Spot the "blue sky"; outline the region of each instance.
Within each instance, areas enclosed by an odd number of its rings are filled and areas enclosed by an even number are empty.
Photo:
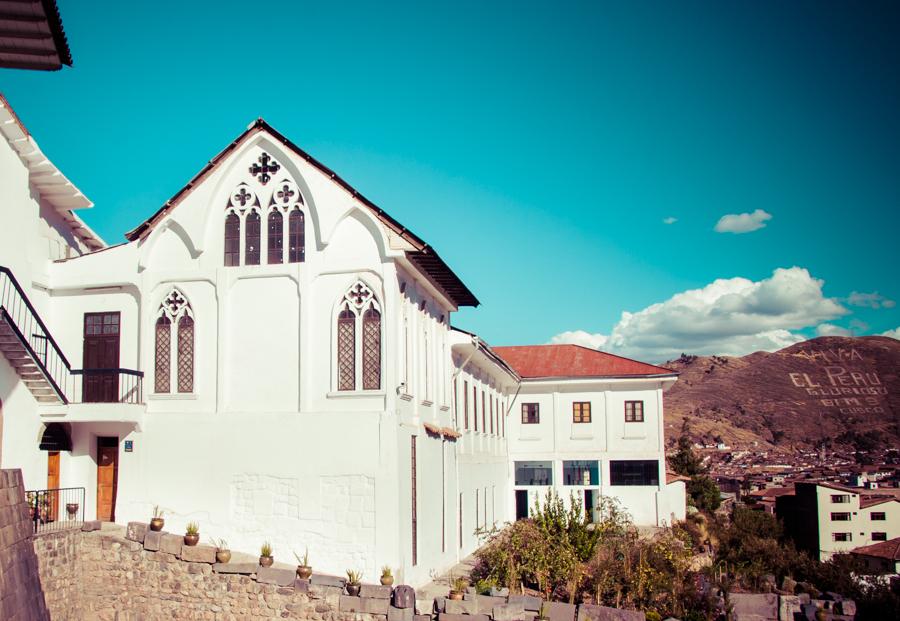
[[[789,3],[409,3],[84,2],[58,1],[75,63],[58,74],[0,70],[0,88],[48,155],[97,205],[83,216],[108,242],[115,242],[159,207],[256,117],[261,116],[434,246],[482,301],[482,308],[461,311],[453,321],[498,345],[573,340],[657,361],[677,352],[736,353],[778,346],[819,333],[877,334],[900,328],[897,233],[900,228],[900,3],[793,2]]]

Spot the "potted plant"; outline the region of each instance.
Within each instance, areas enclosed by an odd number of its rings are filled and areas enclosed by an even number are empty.
[[[383,566],[382,569],[382,573],[380,579],[380,583],[385,586],[389,586],[393,585],[394,579],[392,574],[392,570],[390,566]]]
[[[154,507],[152,520],[151,518],[150,523],[150,531],[161,531],[164,525],[164,514],[157,505]]]
[[[468,582],[465,577],[460,576],[454,579],[451,579],[451,588],[449,594],[449,599],[458,601],[463,599],[465,591],[468,586]]]
[[[347,570],[346,574],[348,578],[346,586],[347,594],[351,596],[358,596],[361,588],[361,581],[362,573],[354,570]]]
[[[272,554],[273,550],[271,543],[267,541],[262,544],[260,551],[260,555],[259,562],[260,566],[265,567],[269,567],[274,563],[274,558]]]
[[[299,579],[308,580],[313,572],[308,562],[308,547],[303,556],[299,556],[296,552],[294,554],[298,562],[298,566],[296,572]]]
[[[196,546],[199,541],[199,525],[195,522],[189,522],[186,527],[186,532],[184,536],[184,544],[188,546]]]
[[[66,504],[66,509],[68,516],[69,520],[73,520],[76,518],[79,508],[79,502],[70,502]]]
[[[222,564],[226,564],[230,562],[232,554],[225,539],[213,539],[212,542],[217,549],[216,554],[216,562]]]

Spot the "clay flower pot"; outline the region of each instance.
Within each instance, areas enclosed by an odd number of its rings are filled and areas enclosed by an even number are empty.
[[[70,520],[75,518],[79,508],[79,503],[75,502],[66,504],[66,509],[68,516]]]
[[[259,565],[263,567],[271,567],[274,562],[274,556],[259,556]]]
[[[449,593],[449,599],[459,601],[463,600],[463,592],[459,591],[451,590]]]
[[[312,573],[311,567],[306,565],[299,565],[296,571],[298,578],[305,580],[309,579]]]
[[[222,564],[226,564],[230,562],[232,554],[230,550],[218,549],[216,553],[216,562]]]
[[[386,586],[392,586],[394,582],[394,578],[393,575],[383,575],[380,577],[380,581],[381,585]]]
[[[362,585],[356,584],[349,584],[349,582],[346,586],[347,594],[350,596],[358,596]]]
[[[184,544],[188,546],[196,546],[198,543],[200,538],[199,533],[195,533],[191,534],[184,534]]]
[[[161,531],[165,523],[163,518],[152,518],[150,521],[150,531]]]

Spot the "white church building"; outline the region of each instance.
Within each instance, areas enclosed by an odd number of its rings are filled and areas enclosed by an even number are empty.
[[[400,580],[418,586],[477,548],[477,530],[521,517],[546,487],[579,494],[590,508],[600,495],[616,496],[639,524],[661,525],[684,516],[684,484],[665,482],[662,392],[677,379],[669,370],[574,346],[494,348],[472,334],[451,327],[451,312],[479,301],[434,249],[261,119],[253,123],[120,245],[107,245],[77,215],[92,204],[44,155],[4,98],[0,100],[0,466],[21,469],[28,489],[84,488],[84,518],[119,522],[148,521],[155,505],[166,511],[166,530],[180,533],[188,521],[199,521],[202,538],[225,537],[233,550],[252,552],[271,540],[277,561],[293,562],[292,551],[308,551],[315,571],[339,574],[352,567],[374,581],[381,565],[393,566]]]

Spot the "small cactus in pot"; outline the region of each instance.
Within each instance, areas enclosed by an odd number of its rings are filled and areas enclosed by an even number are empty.
[[[216,554],[216,562],[222,564],[226,564],[230,562],[232,555],[226,540],[222,539],[213,539],[212,542],[217,549]]]
[[[361,588],[361,582],[362,572],[351,570],[347,570],[347,582],[346,586],[347,594],[351,596],[358,596]]]
[[[308,561],[308,547],[302,557],[295,552],[294,554],[298,562],[298,566],[296,572],[299,579],[308,580],[313,572]]]
[[[184,544],[188,546],[196,546],[198,543],[200,538],[199,531],[199,526],[197,522],[189,522],[186,527],[186,532],[184,536]]]
[[[262,544],[260,551],[260,555],[259,562],[260,566],[265,567],[270,567],[274,563],[273,550],[271,543],[267,541]]]
[[[153,516],[150,521],[150,531],[161,531],[164,526],[164,514],[157,505],[153,510]]]
[[[394,582],[394,578],[392,574],[392,568],[389,566],[383,566],[382,569],[382,573],[380,579],[380,583],[385,586],[391,586]]]

